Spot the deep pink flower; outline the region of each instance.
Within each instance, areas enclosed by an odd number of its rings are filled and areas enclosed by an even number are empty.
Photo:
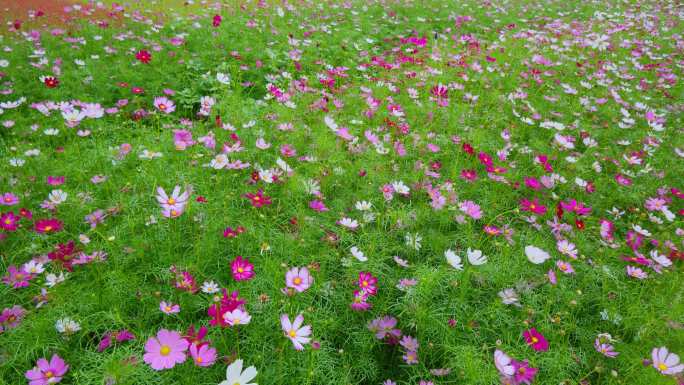
[[[536,328],[532,328],[523,332],[523,336],[526,340],[527,344],[537,351],[548,351],[549,346],[548,342],[543,335],[536,330]]]
[[[178,332],[163,329],[158,332],[156,337],[150,337],[145,344],[145,353],[143,357],[145,363],[149,364],[154,370],[160,370],[173,368],[176,364],[184,362],[187,358],[186,354],[189,344]]]
[[[520,202],[520,207],[522,211],[526,211],[531,212],[536,215],[544,215],[548,209],[546,207],[540,204],[538,198],[535,198],[531,201],[527,199],[523,198]]]
[[[65,176],[47,176],[47,184],[53,186],[61,185],[65,183]]]
[[[270,205],[272,203],[270,197],[266,196],[263,194],[263,190],[259,189],[256,194],[250,193],[245,194],[244,197],[250,200],[253,207],[259,208],[266,205]]]
[[[318,212],[323,212],[328,211],[328,209],[325,205],[325,203],[319,200],[313,200],[309,202],[309,207],[314,210]]]
[[[513,359],[511,363],[514,369],[514,373],[513,377],[516,384],[520,384],[524,383],[530,385],[539,369],[530,367],[526,359],[521,362]]]
[[[147,64],[151,61],[152,57],[152,55],[146,50],[140,50],[135,54],[136,59],[145,64]]]
[[[211,318],[210,323],[211,326],[218,326],[225,327],[229,326],[223,317],[225,313],[231,312],[238,308],[243,309],[246,302],[238,297],[239,293],[236,291],[232,292],[229,297],[226,289],[223,289],[223,296],[220,303],[214,304],[210,306],[207,312]],[[202,333],[202,329],[199,330],[198,336]]]
[[[50,219],[43,219],[36,221],[34,226],[34,230],[39,233],[44,234],[59,232],[63,229],[63,223],[57,219],[52,218]]]
[[[18,222],[20,218],[11,211],[0,215],[0,228],[6,231],[12,232],[17,230],[18,226]]]
[[[238,255],[232,262],[231,265],[232,277],[237,281],[250,280],[255,276],[254,269],[254,265],[250,263],[248,259]]]
[[[222,21],[222,17],[219,15],[217,14],[213,16],[212,21],[212,26],[214,27],[218,27],[220,26]]]
[[[25,373],[25,377],[29,380],[29,385],[45,385],[59,383],[70,367],[65,363],[63,359],[56,354],[54,354],[51,358],[49,362],[44,358],[40,358],[37,362],[35,367]]]
[[[358,285],[362,291],[370,295],[375,295],[377,292],[377,288],[376,286],[378,279],[368,272],[359,272]]]
[[[353,310],[362,311],[369,310],[372,306],[372,304],[368,302],[369,295],[366,291],[360,290],[355,290],[353,294],[353,299],[351,305],[350,305]]]

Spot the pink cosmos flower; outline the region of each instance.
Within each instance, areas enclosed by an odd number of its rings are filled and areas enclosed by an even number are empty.
[[[163,329],[158,332],[157,337],[150,337],[145,344],[145,353],[143,357],[145,363],[149,364],[154,370],[172,369],[176,364],[183,363],[187,358],[186,353],[189,344],[178,332]]]
[[[596,338],[594,346],[596,351],[602,354],[607,357],[612,358],[616,357],[616,356],[620,353],[615,351],[613,345],[606,343],[601,342],[601,338]]]
[[[556,262],[556,266],[565,274],[573,274],[576,272],[575,271],[570,263],[563,261],[560,260]]]
[[[4,308],[0,314],[0,333],[8,329],[15,328],[20,324],[26,313],[26,310],[22,306],[16,305],[11,308]]]
[[[216,349],[207,344],[201,345],[191,344],[189,348],[189,352],[191,357],[193,361],[196,366],[205,367],[212,366],[215,362],[217,357],[217,353]]]
[[[238,255],[232,262],[231,265],[232,277],[237,281],[241,281],[248,280],[252,279],[255,275],[254,270],[254,265],[250,263],[248,259]]]
[[[319,200],[313,200],[309,202],[309,207],[315,211],[320,212],[324,212],[329,210],[325,205],[325,203]]]
[[[680,373],[684,371],[684,364],[680,363],[680,359],[678,355],[669,351],[665,346],[658,348],[653,348],[652,353],[652,363],[653,367],[661,373],[667,375],[675,375]]]
[[[173,101],[167,98],[162,96],[163,97],[155,97],[155,98],[153,103],[156,109],[165,114],[169,114],[175,111],[175,105]]]
[[[1,195],[0,196],[0,205],[10,206],[15,205],[19,203],[19,197],[14,194],[10,192],[8,192]]]
[[[222,317],[226,323],[230,326],[244,325],[248,324],[251,320],[251,316],[245,311],[239,308],[232,311],[224,313]]]
[[[290,322],[289,316],[286,314],[282,314],[280,320],[282,329],[284,332],[286,337],[291,340],[296,350],[303,350],[304,346],[302,345],[309,343],[311,332],[311,326],[309,325],[302,326],[304,319],[303,314],[298,314],[295,318],[294,322]]]
[[[188,130],[173,130],[174,138],[174,144],[177,150],[184,150],[189,147],[195,144],[195,142],[192,137],[192,133]]]
[[[174,304],[168,303],[165,301],[161,301],[159,307],[160,310],[164,313],[169,315],[171,314],[175,314],[180,312],[180,307],[178,304]]]
[[[231,312],[237,308],[244,310],[245,301],[238,297],[239,293],[236,291],[232,292],[230,296],[228,296],[227,290],[223,288],[223,295],[219,303],[214,304],[209,307],[207,314],[211,317],[210,324],[212,326],[217,326],[226,327],[228,324],[223,317],[225,313]]]
[[[362,290],[355,290],[353,294],[353,299],[351,305],[351,309],[358,311],[364,311],[370,309],[372,306],[372,304],[368,302],[369,294]]]
[[[303,292],[309,288],[313,282],[313,278],[306,267],[299,268],[295,267],[286,272],[286,287],[291,288],[299,292]]]
[[[13,288],[20,288],[29,286],[29,282],[33,277],[30,273],[24,270],[24,266],[18,269],[15,266],[11,265],[7,269],[7,275],[2,278],[2,282],[9,286]]]
[[[481,207],[474,202],[469,200],[465,200],[459,204],[459,209],[464,213],[474,219],[481,219],[482,215]]]
[[[532,328],[523,332],[523,336],[526,340],[527,344],[537,351],[548,351],[549,346],[548,342],[543,335],[536,330],[536,328]]]
[[[371,332],[375,333],[375,337],[380,340],[386,337],[397,340],[402,334],[401,330],[396,328],[397,320],[396,318],[389,316],[378,318],[373,320],[368,324],[368,328]]]
[[[641,279],[645,279],[648,277],[647,273],[642,270],[641,268],[632,266],[627,264],[626,269],[627,275],[634,278]]]
[[[68,370],[70,365],[67,365],[63,359],[56,354],[54,354],[51,358],[49,362],[44,358],[40,358],[37,362],[35,367],[25,373],[25,377],[29,380],[29,385],[45,385],[59,383]]]
[[[117,331],[107,332],[102,338],[98,346],[98,352],[101,352],[105,350],[110,347],[113,341],[122,342],[135,339],[135,337],[132,333],[127,330],[123,329],[124,330]]]

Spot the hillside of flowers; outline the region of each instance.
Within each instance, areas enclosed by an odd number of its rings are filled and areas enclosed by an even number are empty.
[[[0,384],[393,385],[491,384],[514,385],[684,384],[684,6],[677,0],[620,1],[424,0],[135,0],[109,1],[29,0],[0,3]]]

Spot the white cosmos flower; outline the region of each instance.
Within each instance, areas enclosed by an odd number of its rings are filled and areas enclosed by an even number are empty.
[[[463,270],[463,265],[461,257],[457,256],[455,252],[450,249],[447,249],[444,253],[444,255],[449,265],[451,265],[454,269],[459,270]]]
[[[372,204],[370,202],[364,201],[357,201],[355,205],[355,208],[360,211],[367,211],[371,209],[372,208]]]
[[[483,254],[481,250],[471,250],[469,247],[467,250],[467,257],[470,264],[476,266],[482,265],[486,263],[487,263],[487,256]]]
[[[218,72],[220,73],[217,73],[216,78],[218,82],[225,85],[229,85],[231,81],[230,75],[222,73]]]
[[[350,250],[351,254],[358,260],[362,262],[366,262],[368,259],[361,250],[359,250],[356,246],[352,246]]]
[[[541,264],[552,257],[545,251],[539,248],[534,246],[529,245],[525,247],[525,253],[529,261],[535,264]]]
[[[67,199],[68,195],[67,193],[60,189],[54,189],[56,190],[52,190],[48,196],[48,200],[52,203],[56,205],[58,205],[62,203]]]
[[[254,366],[251,366],[244,370],[244,373],[242,370],[243,364],[243,360],[238,359],[227,367],[226,374],[226,380],[217,385],[259,385],[256,383],[250,383],[256,376],[258,372]]]
[[[55,327],[58,332],[64,334],[73,334],[81,329],[80,325],[75,321],[69,317],[65,317],[56,321]]]

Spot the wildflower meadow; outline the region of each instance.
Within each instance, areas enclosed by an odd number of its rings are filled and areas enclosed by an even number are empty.
[[[0,384],[383,385],[500,384],[507,385],[684,384],[684,16],[684,6],[678,0],[229,0],[0,0],[0,325]]]

